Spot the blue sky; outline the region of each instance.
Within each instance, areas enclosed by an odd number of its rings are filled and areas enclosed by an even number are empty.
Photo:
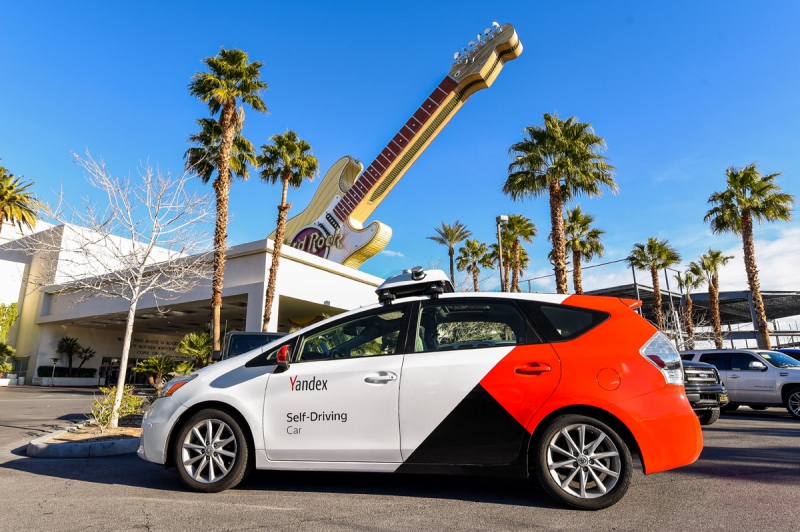
[[[784,172],[778,183],[788,192],[800,195],[800,151],[797,147],[800,118],[799,3],[695,2],[524,2],[500,4],[485,2],[180,2],[21,2],[5,4],[0,19],[0,98],[3,108],[0,132],[0,164],[36,182],[39,195],[52,201],[62,185],[74,201],[86,190],[80,169],[71,161],[70,150],[104,158],[114,173],[134,173],[140,161],[147,160],[165,170],[180,172],[188,137],[208,110],[185,91],[192,74],[203,69],[202,59],[216,54],[221,46],[241,48],[263,64],[268,115],[248,111],[244,134],[259,147],[272,135],[291,128],[311,143],[323,171],[345,154],[370,162],[449,70],[453,53],[493,21],[514,23],[525,48],[521,58],[506,65],[493,87],[472,97],[372,215],[395,229],[389,252],[369,260],[361,269],[382,277],[407,267],[446,257],[445,249],[426,239],[441,222],[464,221],[480,241],[492,242],[496,214],[521,212],[539,226],[526,278],[548,273],[546,260],[549,220],[547,198],[513,202],[499,191],[507,174],[509,146],[520,139],[523,127],[541,123],[542,112],[555,112],[591,123],[608,144],[607,156],[616,167],[620,194],[579,201],[606,232],[606,261],[625,257],[634,243],[652,236],[669,239],[689,261],[711,246],[735,253],[741,246],[733,236],[712,236],[703,219],[709,194],[724,187],[724,169],[756,161],[764,172]],[[230,244],[263,238],[274,229],[279,189],[253,179],[232,186]],[[765,288],[794,288],[800,231],[794,222],[757,229],[757,252]],[[631,280],[621,266],[592,269],[588,289]],[[729,289],[746,287],[739,254],[722,278]],[[315,183],[289,193],[296,213],[312,198]],[[534,285],[537,290],[554,291],[552,280]]]

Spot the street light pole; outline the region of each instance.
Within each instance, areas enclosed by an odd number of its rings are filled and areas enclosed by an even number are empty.
[[[496,217],[498,248],[499,269],[501,286],[499,291],[504,292],[505,284],[504,280],[503,267],[503,255],[501,237],[501,223],[509,221],[507,215],[500,215]]]

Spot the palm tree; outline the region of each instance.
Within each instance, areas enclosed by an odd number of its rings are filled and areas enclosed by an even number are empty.
[[[268,109],[259,95],[267,88],[267,84],[260,80],[260,69],[264,64],[256,61],[248,63],[248,56],[244,51],[236,49],[226,50],[223,46],[217,56],[204,59],[203,63],[208,67],[209,72],[199,72],[194,75],[188,89],[190,93],[208,106],[212,116],[219,114],[220,138],[216,164],[217,176],[212,185],[216,196],[216,219],[215,228],[212,288],[213,346],[215,350],[220,350],[220,318],[228,220],[228,207],[230,184],[230,160],[236,133],[241,130],[244,118],[244,111],[242,105],[237,112],[239,102],[246,103],[254,110],[266,113]]]
[[[455,285],[454,268],[454,252],[456,245],[470,237],[473,234],[468,230],[466,225],[462,224],[457,220],[452,225],[448,225],[441,221],[441,228],[433,228],[439,236],[430,236],[426,238],[434,241],[448,248],[448,254],[449,258],[451,282]]]
[[[175,351],[183,355],[194,359],[194,366],[199,368],[205,366],[212,353],[213,346],[210,334],[206,331],[195,332],[187,333],[180,341]]]
[[[56,348],[56,353],[66,355],[68,362],[68,376],[72,378],[73,370],[73,357],[79,354],[83,351],[83,347],[78,342],[77,338],[65,336],[58,341]]]
[[[636,243],[631,252],[630,256],[626,259],[630,266],[640,270],[650,270],[654,293],[654,309],[656,324],[659,330],[663,329],[662,308],[662,301],[658,276],[659,270],[678,264],[681,258],[678,252],[668,244],[668,239],[660,240],[651,236],[646,244]]]
[[[753,217],[760,223],[791,220],[792,207],[795,202],[793,195],[784,192],[774,181],[781,173],[763,175],[756,167],[754,163],[742,168],[730,167],[726,170],[727,180],[727,187],[724,191],[712,193],[708,201],[713,206],[704,217],[704,221],[711,223],[711,228],[714,233],[731,232],[742,237],[745,267],[760,338],[760,347],[769,350],[771,346],[765,310],[761,294],[755,255],[753,229]]]
[[[520,253],[521,245],[520,240],[529,243],[533,242],[533,238],[537,236],[537,228],[531,220],[521,214],[510,215],[508,220],[503,226],[502,231],[506,232],[511,242],[511,270],[512,274],[511,287],[511,291],[521,292],[519,285],[519,278],[521,270],[520,263]]]
[[[157,355],[140,362],[131,369],[135,372],[141,373],[146,375],[150,384],[156,389],[156,394],[163,386],[163,376],[173,371],[176,361],[171,357],[167,355]]]
[[[592,198],[602,195],[602,189],[607,187],[613,194],[619,189],[613,178],[613,168],[599,152],[606,147],[604,139],[595,134],[591,124],[578,122],[575,116],[561,121],[557,114],[544,113],[544,126],[529,126],[523,131],[529,136],[521,142],[513,144],[508,152],[516,157],[509,167],[509,174],[502,190],[514,200],[549,194],[552,242],[557,291],[561,294],[568,293],[563,205],[582,193]]]
[[[685,297],[684,318],[687,330],[687,343],[688,349],[694,349],[694,326],[692,318],[692,314],[693,302],[691,298],[692,291],[698,289],[704,283],[704,278],[694,273],[690,269],[682,274],[679,273],[674,276],[680,289],[685,293]]]
[[[696,277],[701,279],[708,285],[710,317],[714,334],[716,348],[721,349],[723,346],[719,305],[719,269],[732,259],[734,256],[723,256],[722,251],[709,249],[708,253],[701,255],[699,261],[694,261],[689,264],[689,271]]]
[[[464,246],[459,249],[459,254],[456,260],[458,271],[466,271],[472,274],[474,292],[479,292],[479,274],[482,268],[494,268],[494,262],[488,247],[485,243],[481,243],[474,239],[467,239]]]
[[[513,261],[513,256],[512,252],[513,246],[508,234],[501,230],[503,258],[503,278],[504,284],[500,288],[501,292],[508,292],[519,288],[519,284],[515,286],[511,284],[511,276],[509,275]],[[520,271],[524,271],[529,265],[530,259],[526,249],[520,246],[519,251],[519,265]],[[493,265],[499,263],[498,245],[495,243],[490,245],[490,255]]]
[[[206,185],[217,170],[221,138],[221,127],[216,120],[209,118],[203,118],[196,121],[200,127],[200,131],[190,136],[188,140],[197,146],[189,148],[184,155],[186,172],[194,172]],[[257,164],[254,145],[237,131],[234,137],[229,160],[229,171],[238,178],[245,180],[249,177],[249,167]]]
[[[605,231],[592,227],[595,217],[582,211],[579,204],[573,209],[568,209],[564,222],[565,235],[566,241],[564,250],[572,252],[573,272],[573,286],[576,294],[583,294],[581,260],[589,261],[595,256],[603,258],[604,248],[601,242],[601,238]]]
[[[18,227],[21,232],[24,227],[34,229],[38,217],[37,212],[41,206],[29,188],[35,184],[31,181],[24,182],[6,169],[0,166],[0,233],[4,223],[9,223]]]
[[[281,249],[284,237],[287,214],[292,205],[287,203],[287,193],[290,185],[294,188],[299,188],[305,179],[312,180],[317,172],[319,164],[317,159],[311,154],[311,147],[309,143],[300,139],[294,131],[289,130],[285,133],[275,135],[269,138],[274,144],[262,146],[262,152],[258,158],[258,166],[261,170],[260,175],[263,181],[274,184],[280,180],[282,184],[281,202],[278,208],[277,226],[274,243],[272,260],[266,293],[264,317],[262,330],[266,332],[271,316],[271,310],[274,294]]]

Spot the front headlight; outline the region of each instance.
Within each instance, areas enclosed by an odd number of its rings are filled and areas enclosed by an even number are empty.
[[[175,393],[177,390],[198,376],[194,373],[187,376],[180,377],[172,380],[165,384],[161,389],[158,396],[159,398],[164,397],[168,397]]]

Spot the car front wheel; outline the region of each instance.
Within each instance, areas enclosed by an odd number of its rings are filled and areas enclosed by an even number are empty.
[[[713,408],[704,411],[698,414],[699,421],[701,425],[706,426],[711,425],[719,419],[720,415],[720,408]]]
[[[557,418],[549,425],[540,438],[535,450],[537,463],[536,474],[543,488],[553,499],[578,509],[598,510],[611,506],[620,500],[630,485],[632,470],[632,462],[629,449],[613,429],[597,419],[579,415],[565,415]]]
[[[244,478],[249,469],[248,465],[249,457],[248,443],[237,421],[226,412],[215,409],[206,409],[196,413],[184,423],[175,441],[174,452],[175,464],[181,478],[192,490],[204,492],[219,492],[235,486]]]
[[[800,388],[794,388],[788,392],[785,398],[784,404],[788,412],[796,419],[800,419]]]

